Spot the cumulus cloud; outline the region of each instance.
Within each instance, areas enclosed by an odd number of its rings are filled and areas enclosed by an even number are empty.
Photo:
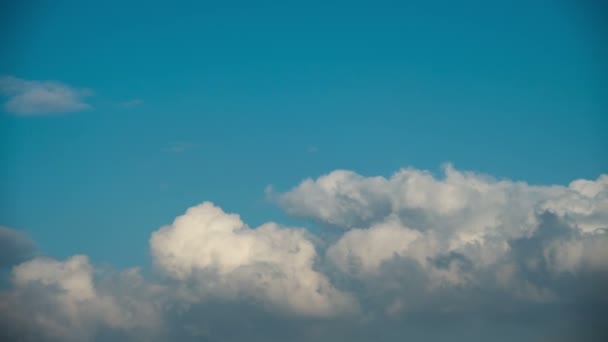
[[[595,282],[604,279],[608,265],[608,233],[608,175],[603,175],[595,180],[576,180],[568,186],[533,186],[525,183],[494,179],[485,175],[459,171],[446,164],[443,178],[438,178],[426,171],[405,168],[387,179],[382,177],[365,177],[349,171],[336,171],[315,180],[307,179],[290,191],[275,197],[288,213],[347,230],[327,251],[327,257],[339,271],[373,286],[376,292],[379,283],[397,289],[401,294],[392,302],[388,302],[386,310],[394,312],[430,293],[436,297],[447,290],[483,289],[534,302],[547,302],[568,294],[561,291],[566,280],[585,274],[596,274]],[[410,271],[410,278],[395,282],[394,273]],[[404,288],[411,289],[407,294],[402,293]],[[427,298],[426,306],[433,298]],[[420,285],[412,288],[417,281]]]
[[[341,271],[360,276],[364,276],[379,269],[383,262],[391,259],[395,256],[409,254],[415,259],[424,262],[429,251],[435,248],[427,241],[423,241],[425,238],[423,234],[415,230],[402,226],[395,217],[391,217],[386,221],[372,226],[367,229],[353,229],[347,233],[328,249],[327,254],[329,258]]]
[[[64,261],[43,257],[36,258],[14,267],[12,274],[13,291],[2,294],[0,298],[0,328],[7,339],[31,341],[43,340],[56,341],[83,341],[92,340],[97,336],[110,333],[127,338],[136,335],[142,337],[160,327],[160,323],[155,305],[155,293],[151,287],[143,283],[142,279],[137,269],[127,270],[115,276],[112,281],[103,286],[95,278],[94,269],[85,255],[76,255]]]
[[[347,229],[368,227],[392,217],[398,217],[402,224],[418,231],[434,231],[449,240],[450,248],[473,242],[482,242],[495,235],[505,238],[513,238],[530,233],[535,226],[534,215],[545,210],[555,213],[584,232],[591,233],[598,229],[608,228],[608,175],[602,175],[596,180],[575,180],[568,186],[535,186],[520,182],[493,179],[489,176],[455,170],[450,164],[444,167],[445,176],[440,180],[427,171],[412,169],[403,169],[387,179],[383,177],[364,177],[349,171],[335,171],[315,180],[307,179],[289,192],[275,196],[280,205],[290,214],[313,219],[322,223]]]
[[[186,213],[175,220],[172,225],[165,227],[154,233],[150,241],[152,255],[157,266],[172,277],[181,281],[194,280],[194,297],[216,296],[222,298],[245,298],[249,297],[289,313],[313,316],[330,316],[340,313],[352,311],[356,308],[352,298],[333,287],[326,277],[313,269],[316,256],[315,247],[303,229],[284,228],[274,223],[266,223],[259,227],[252,229],[245,225],[236,214],[227,214],[218,207],[209,202],[188,209]]]
[[[387,180],[381,177],[365,178],[353,172],[342,170],[337,170],[316,180],[308,179],[304,181],[295,189],[279,197],[279,201],[286,212],[292,215],[316,219],[321,222],[333,225],[346,227],[361,226],[371,221],[376,216],[389,214],[390,210],[390,203],[381,189],[385,189]]]
[[[4,105],[5,110],[12,113],[20,115],[34,115],[83,111],[92,108],[91,105],[85,102],[86,98],[92,95],[92,91],[88,89],[81,89],[73,87],[57,81],[41,81],[20,79],[12,76],[2,76],[0,79],[0,95],[4,95],[8,98]]]
[[[11,280],[13,288],[0,294],[0,336],[6,340],[45,341],[182,340],[206,338],[210,340],[232,340],[235,335],[234,330],[258,330],[251,323],[269,324],[272,320],[294,326],[294,331],[271,332],[256,336],[238,332],[239,339],[280,338],[293,339],[295,330],[306,336],[306,329],[297,322],[329,322],[339,317],[348,317],[357,312],[358,307],[355,299],[335,288],[325,275],[315,270],[316,249],[305,229],[282,227],[272,222],[253,229],[244,224],[236,214],[229,214],[211,203],[207,202],[189,209],[172,223],[153,233],[149,244],[155,264],[163,274],[145,280],[137,268],[119,272],[94,267],[85,255],[77,255],[63,261],[45,257],[38,257],[13,267]]]
[[[315,179],[307,179],[285,194],[268,190],[286,212],[321,224],[314,232],[270,222],[251,228],[236,214],[228,213],[209,201],[192,207],[169,224],[152,233],[149,243],[156,272],[144,278],[137,269],[115,271],[93,266],[85,255],[62,260],[38,257],[13,267],[12,288],[0,293],[0,338],[7,340],[109,340],[302,341],[394,341],[411,340],[442,341],[447,339],[509,341],[569,340],[602,341],[607,339],[608,307],[608,175],[592,180],[576,180],[566,186],[536,186],[458,170],[447,164],[441,177],[416,169],[402,169],[389,178],[362,176],[350,171],[335,171]]]

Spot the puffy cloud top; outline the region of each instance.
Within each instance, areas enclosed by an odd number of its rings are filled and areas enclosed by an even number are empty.
[[[278,196],[279,203],[289,213],[347,229],[362,228],[384,220],[391,215],[396,215],[409,227],[423,231],[429,229],[439,230],[463,242],[479,241],[495,233],[512,238],[529,232],[533,214],[547,210],[554,212],[586,232],[592,232],[598,228],[608,228],[608,175],[602,175],[596,181],[578,180],[567,186],[532,186],[525,183],[494,179],[488,176],[455,170],[451,165],[445,165],[445,178],[439,179],[428,172],[414,169],[403,169],[388,179],[381,177],[364,177],[349,171],[334,171],[315,180],[307,179],[290,191]]]
[[[151,291],[147,291],[147,286],[141,284],[140,277],[136,269],[124,271],[115,280],[115,285],[127,289],[127,285],[136,290],[132,292],[121,292],[96,283],[94,269],[85,255],[76,255],[64,261],[40,257],[21,264],[13,269],[12,278],[15,290],[11,293],[5,293],[0,298],[1,318],[12,322],[12,329],[16,330],[14,338],[18,340],[35,340],[80,341],[94,339],[98,332],[108,329],[124,332],[126,336],[135,331],[141,330],[152,331],[160,326]]]
[[[334,288],[325,276],[313,269],[316,253],[314,246],[303,229],[283,228],[273,223],[268,223],[254,229],[249,228],[240,219],[238,215],[225,213],[218,207],[209,202],[188,209],[185,214],[177,218],[172,225],[165,227],[154,233],[150,241],[151,249],[156,264],[169,275],[179,280],[198,279],[196,290],[200,296],[219,296],[231,298],[249,296],[291,313],[304,315],[327,316],[355,309],[355,305],[351,298]]]
[[[86,256],[80,255],[71,258],[65,262],[60,262],[52,259],[38,258],[15,267],[13,274],[13,281],[18,287],[22,287],[32,283],[39,283],[44,286],[53,286],[57,287],[59,291],[65,293],[70,300],[80,301],[90,299],[95,297],[95,291],[93,287],[92,276],[92,269]]]
[[[349,171],[334,171],[315,180],[308,179],[287,193],[278,195],[279,204],[289,213],[348,230],[327,251],[328,258],[339,270],[360,278],[381,272],[384,265],[398,258],[413,261],[424,271],[428,289],[449,286],[463,286],[502,287],[516,294],[538,298],[539,293],[551,293],[548,288],[556,282],[546,278],[544,283],[530,283],[527,274],[542,269],[555,275],[562,272],[602,271],[608,269],[608,243],[606,231],[608,227],[608,176],[604,175],[595,180],[576,180],[568,186],[532,186],[525,183],[494,179],[488,176],[455,170],[451,165],[445,165],[443,179],[436,178],[430,172],[413,169],[403,169],[387,179],[382,177],[365,177]],[[537,255],[525,254],[519,246],[532,245],[539,250]],[[557,215],[549,225],[547,215]]]

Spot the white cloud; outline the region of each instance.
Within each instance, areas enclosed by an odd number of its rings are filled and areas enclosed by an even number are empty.
[[[563,239],[552,241],[548,245],[543,252],[544,258],[555,271],[560,272],[569,272],[574,274],[581,270],[595,270],[608,271],[608,234],[605,230],[593,233],[582,234],[569,239]]]
[[[386,179],[379,177],[365,178],[350,171],[338,170],[316,180],[308,179],[302,182],[298,187],[287,193],[280,196],[279,200],[283,208],[290,214],[298,216],[309,217],[333,225],[351,227],[370,220],[380,212],[388,213],[390,202],[383,191],[386,187]]]
[[[397,255],[404,255],[408,253],[420,261],[424,261],[431,249],[423,234],[415,230],[401,226],[397,219],[393,217],[384,222],[374,225],[366,229],[354,229],[347,232],[334,244],[329,247],[327,254],[330,259],[340,270],[358,275],[369,273],[378,270],[383,262],[392,258]]]
[[[123,332],[128,335],[135,332],[143,336],[160,328],[160,322],[152,288],[143,283],[137,269],[126,270],[115,277],[109,286],[101,289],[94,277],[94,270],[87,257],[82,255],[76,255],[64,261],[40,257],[24,263],[14,268],[12,275],[14,290],[8,293],[3,293],[0,302],[3,319],[11,322],[12,328],[16,330],[16,339],[77,341],[92,340],[100,331],[107,330]],[[122,288],[123,292],[118,291],[112,288]],[[36,336],[30,336],[34,331]]]
[[[552,272],[608,269],[608,242],[602,229],[608,227],[608,176],[604,175],[595,180],[576,180],[568,186],[533,186],[525,183],[499,180],[483,175],[455,170],[451,165],[446,165],[444,179],[438,179],[428,172],[414,169],[401,170],[388,179],[381,177],[364,177],[349,171],[335,171],[316,180],[308,179],[287,193],[275,196],[286,212],[348,230],[327,252],[329,259],[342,271],[358,277],[381,271],[383,264],[398,258],[405,258],[415,261],[424,271],[431,288],[446,286],[494,286],[487,282],[488,276],[501,278],[504,285],[505,275],[496,275],[495,268],[519,261],[523,256],[512,246],[518,241],[532,237],[541,241],[537,247],[543,250],[528,261],[530,265],[542,263]],[[555,230],[554,235],[537,236],[544,219],[539,217],[546,211],[556,213],[565,228],[546,228]],[[515,293],[523,287],[533,288],[521,274],[515,274],[508,285]],[[525,292],[536,296],[545,289],[539,288]]]
[[[290,213],[323,223],[317,236],[302,228],[284,227],[271,222],[252,229],[236,214],[227,213],[208,201],[192,207],[169,224],[152,233],[149,247],[158,274],[144,278],[136,268],[119,272],[93,267],[86,256],[75,256],[64,261],[37,257],[13,267],[11,289],[0,292],[0,339],[26,341],[208,340],[212,341],[325,340],[369,341],[445,340],[454,336],[471,336],[486,340],[497,340],[497,331],[516,331],[523,340],[533,340],[542,335],[561,336],[556,327],[570,333],[574,340],[606,340],[592,329],[605,326],[608,278],[608,175],[594,180],[577,180],[566,186],[536,186],[459,171],[448,165],[443,178],[412,168],[399,171],[391,177],[365,177],[349,171],[336,171],[315,180],[307,179],[288,193],[275,193],[271,187],[266,192]],[[530,314],[535,316],[534,324],[529,323]],[[516,335],[504,334],[506,341]],[[470,327],[485,328],[469,332]]]
[[[4,105],[5,110],[12,113],[20,115],[32,115],[56,113],[76,112],[91,109],[91,105],[85,102],[85,98],[91,96],[93,91],[86,89],[81,89],[75,88],[57,81],[43,81],[25,80],[10,76],[0,77],[0,94],[8,97],[7,101]]]
[[[332,172],[315,180],[307,179],[289,192],[276,196],[281,206],[290,214],[345,228],[363,228],[374,222],[379,222],[392,215],[397,215],[409,226],[418,230],[437,229],[454,238],[454,243],[463,243],[481,240],[490,233],[497,233],[510,238],[517,237],[530,232],[532,213],[549,210],[558,214],[569,222],[575,224],[585,232],[608,227],[608,175],[602,175],[596,181],[584,180],[573,181],[569,186],[533,186],[525,183],[493,179],[489,176],[455,170],[451,165],[445,165],[445,178],[438,179],[428,172],[414,169],[403,169],[387,179],[383,177],[364,177],[352,172],[340,170]]]
[[[196,297],[218,296],[223,298],[236,299],[243,297],[250,297],[289,313],[312,316],[329,316],[354,310],[356,306],[351,298],[334,288],[326,277],[312,268],[317,254],[314,246],[303,229],[283,228],[273,223],[267,223],[259,227],[252,229],[245,225],[236,214],[227,214],[211,203],[207,202],[189,209],[185,214],[175,219],[172,225],[165,227],[154,233],[150,241],[152,255],[159,268],[179,281],[195,280],[194,293]]]

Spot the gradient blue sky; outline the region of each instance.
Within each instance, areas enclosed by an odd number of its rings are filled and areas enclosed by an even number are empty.
[[[335,169],[351,169],[365,175],[388,175],[404,166],[437,171],[442,163],[451,162],[460,168],[537,184],[566,184],[577,178],[593,179],[608,171],[608,110],[605,29],[594,1],[489,1],[417,1],[331,2],[193,2],[169,6],[148,1],[59,1],[2,3],[0,74],[31,80],[56,80],[71,86],[91,89],[94,94],[85,100],[94,108],[76,113],[45,115],[16,115],[3,109],[1,116],[0,224],[25,230],[45,253],[60,258],[85,252],[96,262],[108,262],[119,267],[147,264],[149,234],[191,206],[210,199],[229,211],[239,212],[252,226],[271,219],[293,223],[263,196],[267,184],[285,191],[307,177],[316,177]]]

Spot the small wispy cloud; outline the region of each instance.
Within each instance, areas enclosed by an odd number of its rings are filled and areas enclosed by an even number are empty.
[[[307,148],[307,152],[310,153],[315,153],[319,151],[319,148],[316,146],[310,146]]]
[[[171,143],[167,146],[161,149],[164,152],[177,153],[181,153],[196,147],[196,144],[194,144],[190,142],[175,142]]]
[[[134,99],[133,99],[119,103],[119,106],[125,108],[131,108],[139,106],[143,104],[144,102],[143,100],[136,98]]]
[[[48,81],[26,80],[10,76],[0,76],[0,94],[8,98],[4,105],[4,109],[8,112],[19,115],[37,115],[57,113],[76,112],[91,109],[91,105],[85,102],[85,99],[93,94],[91,90],[83,88],[76,88],[58,81]]]
[[[266,198],[270,200],[272,200],[275,198],[276,194],[274,190],[274,187],[271,183],[264,188],[264,193]]]

